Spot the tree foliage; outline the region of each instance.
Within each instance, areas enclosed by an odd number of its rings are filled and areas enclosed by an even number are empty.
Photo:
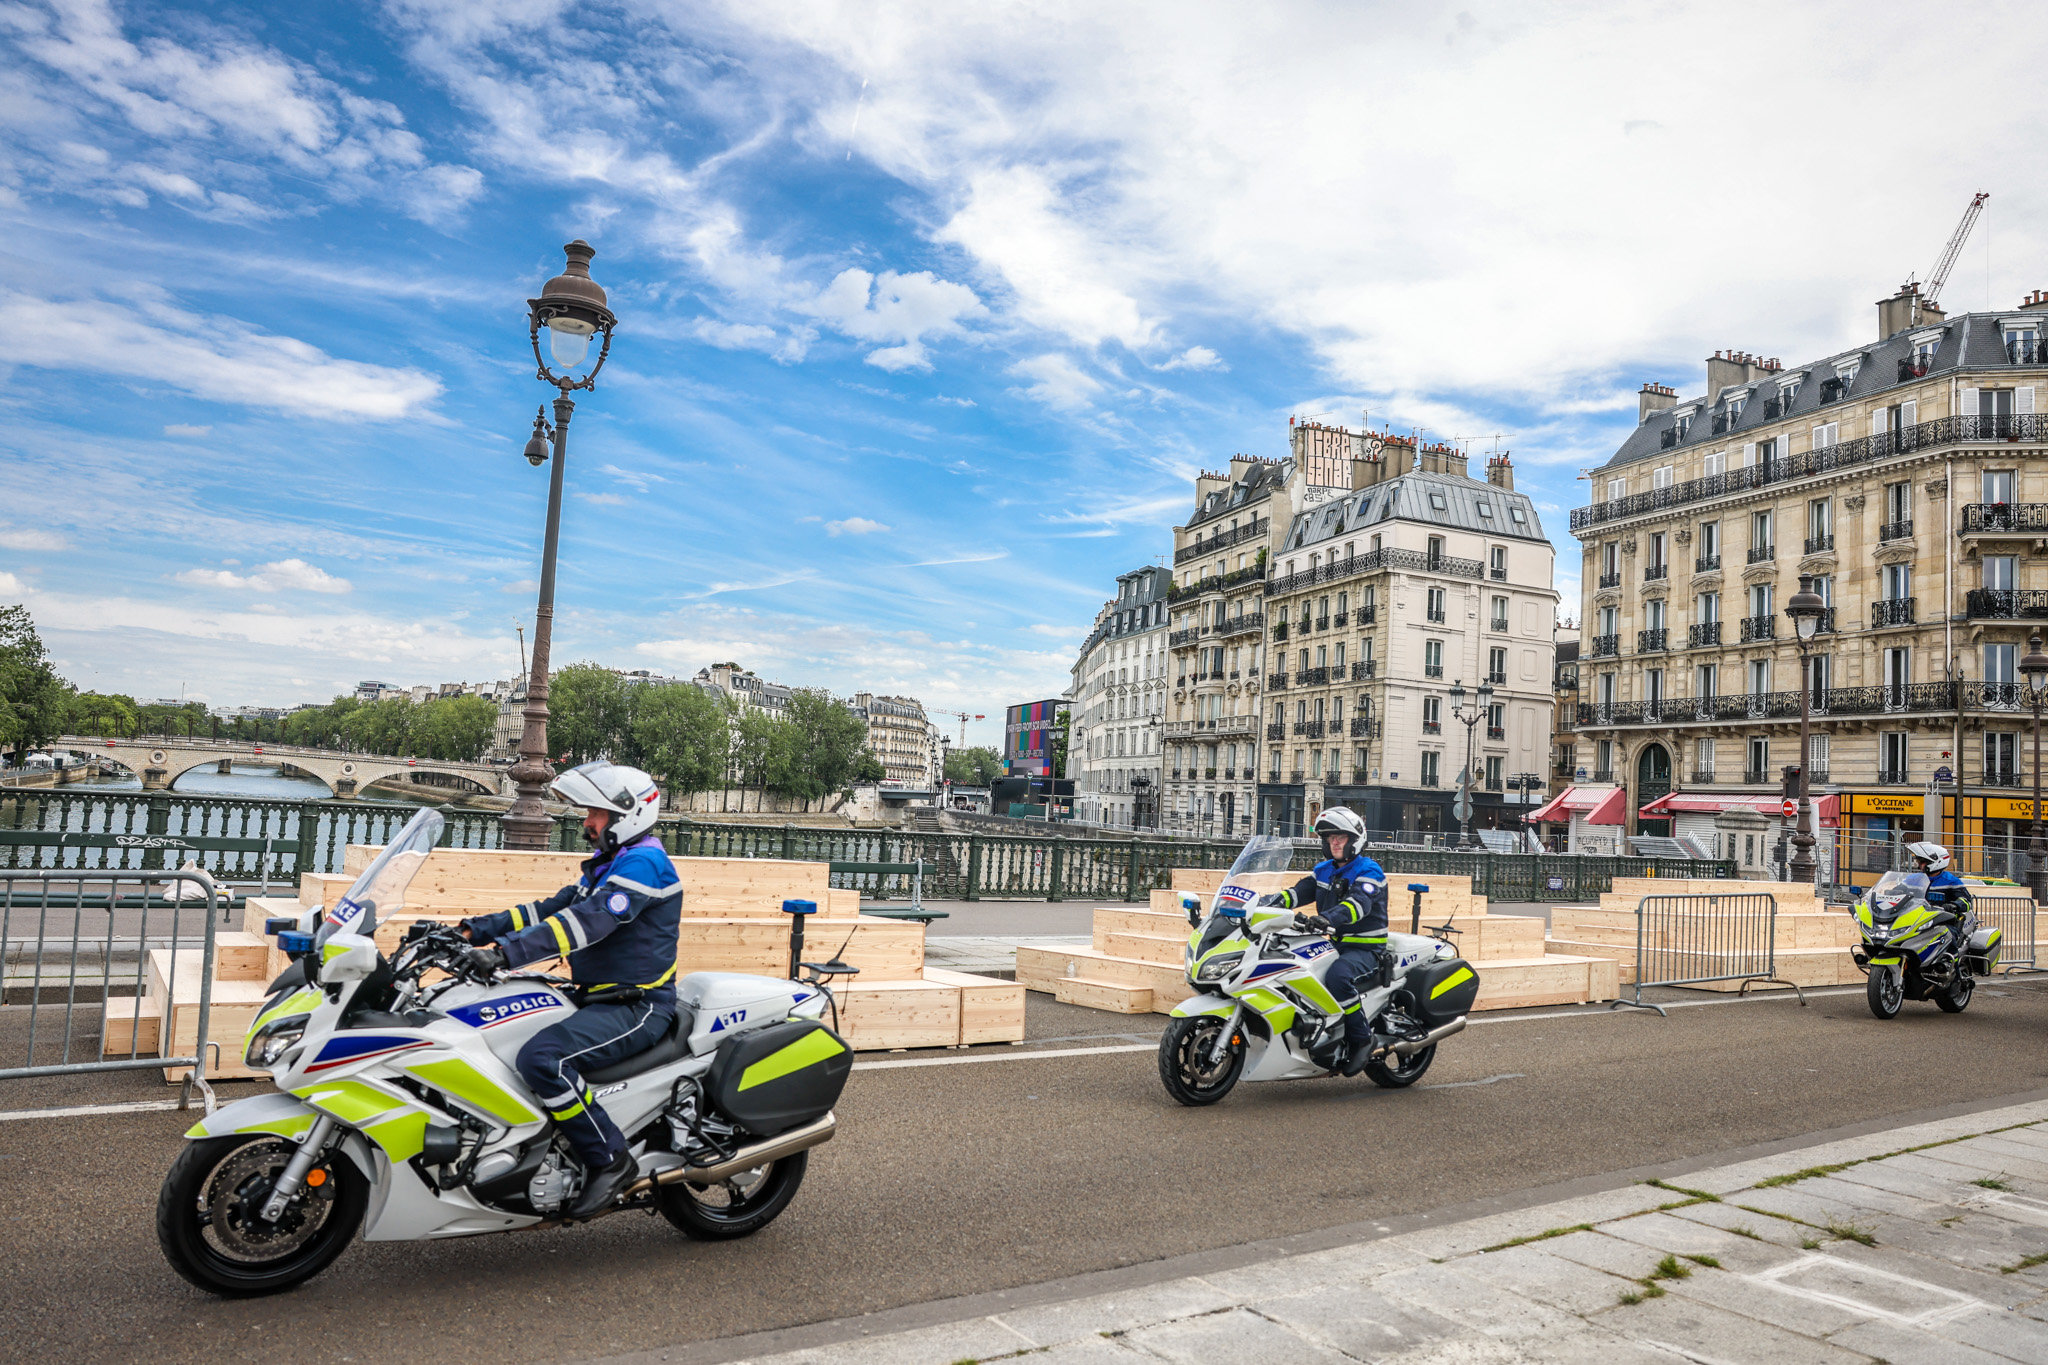
[[[71,688],[55,671],[25,605],[0,606],[0,748],[32,748],[47,742],[62,730]]]
[[[618,674],[592,662],[579,662],[554,673],[549,680],[549,746],[555,756],[566,755],[571,764],[607,755],[630,763],[632,721],[630,687]]]
[[[993,747],[977,746],[970,748],[948,750],[944,770],[946,780],[958,785],[975,786],[988,786],[1002,774],[1001,757]]]
[[[630,739],[634,759],[654,777],[665,793],[678,794],[707,790],[718,785],[725,768],[729,739],[727,708],[721,700],[690,684],[638,686],[630,689]]]

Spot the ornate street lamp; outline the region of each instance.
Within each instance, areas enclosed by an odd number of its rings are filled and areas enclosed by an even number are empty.
[[[607,293],[590,277],[589,266],[595,250],[580,239],[565,245],[566,269],[543,286],[540,298],[530,300],[529,334],[540,380],[557,388],[552,425],[541,409],[523,453],[530,464],[541,466],[553,454],[536,620],[518,764],[511,771],[517,794],[503,821],[506,848],[543,852],[548,847],[551,824],[543,801],[554,771],[548,757],[548,676],[557,556],[568,430],[574,407],[570,394],[579,389],[590,390],[607,357],[616,320],[607,306]],[[577,373],[587,359],[592,337],[603,337],[595,360],[579,378]],[[542,353],[542,330],[547,332],[547,352]]]
[[[1813,824],[1810,797],[1810,719],[1812,704],[1809,650],[1826,608],[1825,602],[1814,590],[1814,576],[1800,575],[1800,588],[1787,602],[1785,613],[1794,623],[1800,661],[1802,702],[1800,721],[1797,824],[1792,838],[1793,852],[1789,871],[1792,882],[1813,885],[1815,873]]]
[[[1476,693],[1476,706],[1468,715],[1463,705],[1466,694],[1461,681],[1455,679],[1450,692],[1453,717],[1466,727],[1467,743],[1463,782],[1461,791],[1465,812],[1462,822],[1461,847],[1470,848],[1478,845],[1472,830],[1474,776],[1472,768],[1474,726],[1489,713],[1494,691],[1490,682],[1481,684]]]
[[[2042,818],[2042,777],[2041,744],[2043,692],[2048,686],[2048,653],[2044,653],[2042,635],[2037,631],[2030,635],[2028,652],[2020,661],[2020,668],[2028,683],[2034,723],[2034,793],[2028,850],[2030,894],[2037,905],[2048,901],[2048,861],[2044,861],[2048,846],[2044,846]]]

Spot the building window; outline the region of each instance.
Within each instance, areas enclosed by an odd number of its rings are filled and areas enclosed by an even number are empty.
[[[1431,587],[1426,590],[1426,608],[1427,620],[1441,624],[1447,620],[1447,590],[1439,587]]]
[[[1711,782],[1715,772],[1715,741],[1710,738],[1699,738],[1694,741],[1694,781]]]
[[[1719,528],[1718,521],[1701,522],[1698,529],[1699,554],[1702,561],[1710,561],[1718,558],[1720,551],[1718,532]]]
[[[1909,780],[1908,749],[1908,735],[1904,732],[1883,732],[1880,736],[1880,764],[1879,783],[1902,784]]]
[[[1431,678],[1441,678],[1443,674],[1443,642],[1439,640],[1427,640],[1425,644],[1425,676]]]
[[[2016,586],[2016,558],[2012,556],[1986,556],[1983,560],[1983,588],[2008,591]]]
[[[1422,785],[1426,787],[1437,787],[1440,783],[1440,753],[1436,751],[1424,751],[1421,756]]]
[[[2013,732],[1989,732],[1983,736],[1984,760],[1983,776],[1987,785],[2014,786],[2019,772],[2018,753],[2018,734]]]
[[[1507,682],[1507,649],[1499,647],[1489,648],[1488,663],[1488,681],[1498,686]]]
[[[1423,698],[1422,714],[1425,727],[1441,728],[1441,697],[1427,696]]]
[[[1982,501],[1990,504],[2009,503],[2015,500],[2016,470],[1985,470],[1982,475]]]
[[[1912,512],[1910,481],[1902,481],[1885,485],[1886,522],[1894,525],[1910,521]]]
[[[1495,546],[1490,552],[1492,576],[1496,580],[1505,580],[1507,575],[1507,551],[1506,547]]]
[[[1502,790],[1504,785],[1504,756],[1490,755],[1485,757],[1485,784],[1488,790]]]
[[[1492,600],[1491,629],[1497,632],[1505,632],[1508,628],[1508,598],[1504,596],[1495,596]]]
[[[1703,664],[1696,668],[1696,697],[1703,701],[1710,701],[1718,696],[1718,666],[1713,664]]]
[[[1746,781],[1753,783],[1769,781],[1769,740],[1762,736],[1750,736],[1747,741],[1747,758]]]

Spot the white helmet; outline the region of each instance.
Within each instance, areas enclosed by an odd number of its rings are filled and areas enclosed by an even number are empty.
[[[1942,845],[1926,841],[1919,841],[1906,846],[1906,851],[1922,868],[1930,877],[1948,869],[1952,860],[1949,851]]]
[[[1323,851],[1326,857],[1333,857],[1330,847],[1330,837],[1339,834],[1348,835],[1350,839],[1347,855],[1353,857],[1361,853],[1366,833],[1364,822],[1354,811],[1346,807],[1338,806],[1324,810],[1314,822],[1314,832],[1322,841]]]
[[[549,789],[559,800],[587,809],[605,809],[616,814],[599,846],[610,852],[651,830],[661,812],[661,796],[653,778],[642,770],[595,759],[556,776]]]

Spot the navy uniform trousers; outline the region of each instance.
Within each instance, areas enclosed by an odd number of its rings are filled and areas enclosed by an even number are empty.
[[[595,1004],[579,1009],[571,1018],[539,1031],[521,1047],[515,1069],[547,1107],[585,1167],[594,1171],[612,1163],[626,1147],[624,1134],[589,1094],[582,1077],[650,1049],[667,1035],[677,1017],[671,991],[663,991],[631,1003]]]

